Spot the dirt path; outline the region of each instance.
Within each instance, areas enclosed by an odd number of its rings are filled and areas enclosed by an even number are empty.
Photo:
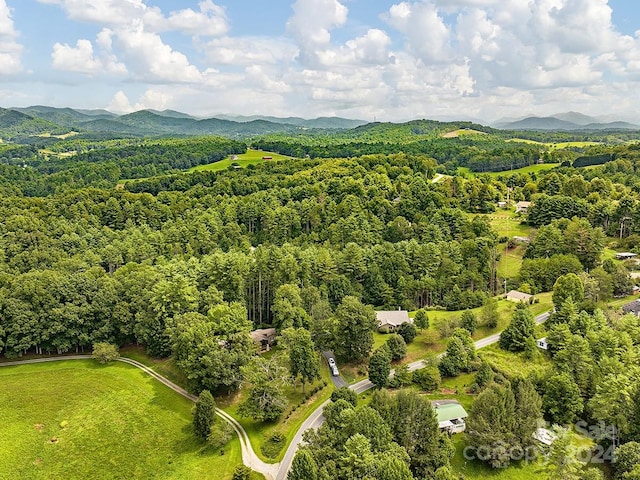
[[[269,464],[264,462],[257,456],[252,447],[248,436],[243,428],[232,416],[220,409],[216,409],[216,414],[231,425],[238,435],[241,444],[242,460],[244,464],[248,466],[253,470],[261,473],[269,480],[275,479],[280,469],[280,464]],[[124,357],[118,357],[118,361],[137,367],[152,377],[165,385],[177,393],[194,402],[197,400],[197,396],[191,394],[181,387],[172,382],[145,365],[135,360]],[[0,367],[68,360],[85,360],[93,358],[89,355],[74,355],[65,357],[43,358],[0,363]]]

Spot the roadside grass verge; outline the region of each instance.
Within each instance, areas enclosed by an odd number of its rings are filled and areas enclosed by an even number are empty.
[[[289,404],[280,419],[274,422],[258,422],[250,418],[241,418],[237,411],[239,406],[246,397],[248,390],[244,389],[228,397],[216,398],[218,406],[234,417],[243,427],[249,437],[252,446],[255,452],[263,461],[273,463],[280,461],[284,456],[286,450],[298,429],[310,414],[325,401],[329,398],[334,389],[326,363],[321,360],[321,379],[306,387],[306,393],[318,386],[322,387],[317,393],[306,399],[299,385],[295,390],[291,387],[287,387],[285,391]],[[285,439],[276,457],[267,457],[263,451],[263,446],[268,443],[274,434],[281,434]]]

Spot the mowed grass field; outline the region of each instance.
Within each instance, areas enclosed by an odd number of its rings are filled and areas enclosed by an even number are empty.
[[[461,174],[464,174],[470,177],[478,175],[487,175],[494,177],[508,175],[515,173],[527,174],[528,173],[537,173],[548,170],[552,169],[560,165],[559,163],[544,163],[542,164],[537,164],[524,167],[517,169],[508,170],[496,172],[473,172],[467,167],[458,167],[457,171]]]
[[[444,138],[456,138],[461,136],[478,135],[488,135],[484,132],[478,131],[479,130],[467,129],[460,129],[442,134],[443,139]]]
[[[253,164],[257,164],[269,161],[276,161],[289,159],[290,157],[271,152],[268,152],[260,150],[252,150],[250,149],[244,154],[237,155],[236,160],[229,157],[223,160],[209,164],[194,167],[188,170],[188,172],[201,171],[218,171],[226,169],[230,166],[236,164],[243,168]],[[263,157],[272,157],[272,160],[263,160]]]
[[[224,449],[224,454],[207,448],[193,436],[191,426],[192,403],[134,367],[118,362],[103,367],[91,360],[74,360],[0,368],[0,478],[5,479],[181,479],[231,479],[235,466],[241,463],[240,445],[236,435]]]
[[[557,142],[551,143],[544,143],[525,139],[515,138],[507,140],[509,142],[517,142],[541,145],[545,147],[550,151],[560,149],[576,147],[581,148],[602,144],[600,142],[584,141]]]

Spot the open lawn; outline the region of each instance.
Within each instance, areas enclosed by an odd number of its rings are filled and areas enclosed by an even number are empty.
[[[518,276],[522,264],[523,258],[526,248],[524,245],[518,245],[513,248],[507,249],[504,243],[500,251],[500,258],[497,267],[498,277],[508,279],[512,279]],[[513,287],[517,289],[517,285],[511,284],[506,286],[509,290]]]
[[[502,210],[492,214],[482,214],[483,217],[487,217],[492,228],[500,237],[504,236],[511,238],[514,236],[531,236],[536,230],[535,228],[521,222],[521,218],[508,211],[502,211]]]
[[[210,450],[194,437],[191,427],[192,403],[134,367],[118,362],[103,367],[91,360],[74,360],[0,368],[0,432],[0,470],[2,478],[52,479],[56,478],[75,479],[99,478],[120,479],[231,479],[234,467],[241,463],[240,445],[236,435],[223,452]]]
[[[226,169],[230,166],[235,165],[244,168],[250,165],[262,163],[268,161],[276,161],[289,159],[289,157],[275,153],[262,151],[263,150],[246,150],[248,151],[244,154],[237,155],[236,158],[229,157],[223,160],[213,163],[194,167],[188,170],[188,172],[201,171],[217,171]],[[263,160],[263,157],[272,157],[272,160]]]
[[[500,468],[494,469],[485,463],[477,460],[469,459],[465,458],[464,451],[467,444],[465,440],[465,434],[457,434],[452,437],[455,448],[455,455],[451,462],[454,471],[466,480],[483,480],[488,478],[498,480],[528,480],[532,479],[549,480],[553,478],[546,468],[546,456],[540,455],[537,459],[530,461],[523,460],[519,462],[512,463],[508,468]],[[569,434],[571,439],[571,445],[578,451],[586,451],[593,446],[593,441],[579,435],[574,432]],[[598,464],[588,468],[595,468],[603,466]],[[472,450],[468,455],[466,456],[472,456]]]

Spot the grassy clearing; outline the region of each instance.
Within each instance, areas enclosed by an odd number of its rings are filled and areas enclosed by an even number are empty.
[[[513,248],[501,250],[501,255],[497,267],[498,276],[502,278],[512,279],[518,276],[522,264],[523,256],[527,246],[519,245]],[[507,287],[515,287],[515,284]]]
[[[236,436],[224,449],[224,456],[207,448],[193,436],[191,428],[192,403],[134,367],[121,363],[101,366],[91,360],[83,361],[74,360],[39,364],[4,367],[0,368],[0,405],[0,420],[3,433],[0,437],[0,470],[4,478],[50,479],[55,478],[99,478],[122,479],[148,478],[177,479],[207,478],[230,479],[236,465],[241,463],[240,446]]]
[[[544,351],[538,351],[539,355],[532,359],[526,359],[522,353],[513,353],[502,350],[497,344],[493,344],[478,351],[480,357],[489,363],[498,371],[510,377],[535,375],[537,378],[552,367],[551,359]]]
[[[467,167],[458,167],[457,172],[464,176],[473,177],[479,175],[487,175],[493,177],[508,175],[516,173],[526,174],[537,173],[555,168],[560,164],[558,163],[546,163],[542,164],[537,164],[515,169],[496,172],[473,172]]]
[[[499,213],[491,214],[490,215],[482,214],[482,216],[488,217],[492,229],[497,232],[498,236],[502,237],[503,236],[510,238],[514,236],[531,236],[536,230],[534,227],[521,223],[521,219],[510,212]]]
[[[426,395],[430,401],[446,399],[456,399],[467,411],[469,411],[477,395],[470,393],[469,389],[475,383],[475,373],[466,373],[452,378],[446,378],[442,379],[441,388],[440,392],[436,393],[430,393]]]
[[[266,161],[276,161],[290,159],[290,157],[271,152],[268,152],[260,150],[252,150],[250,149],[244,154],[237,155],[237,158],[230,157],[220,161],[210,164],[197,166],[192,168],[187,171],[189,173],[197,171],[218,171],[226,169],[233,165],[237,165],[242,168],[246,168],[247,166],[262,163]],[[267,156],[272,157],[272,160],[263,160]]]
[[[551,476],[546,469],[545,461],[545,457],[541,455],[536,460],[530,461],[521,461],[513,464],[507,468],[498,469],[494,469],[482,462],[477,460],[466,460],[463,453],[466,445],[465,434],[453,435],[453,441],[456,451],[451,463],[454,471],[459,474],[466,480],[483,480],[487,478],[498,480],[529,480],[533,478],[543,480],[551,480]],[[584,451],[593,447],[593,441],[575,433],[569,433],[571,439],[571,443],[574,448],[580,451]]]
[[[546,147],[550,151],[561,149],[570,148],[583,148],[596,145],[601,145],[601,142],[583,141],[585,142],[578,141],[564,142],[546,143],[525,139],[517,138],[506,140],[508,142],[515,142],[531,144],[540,145]]]
[[[444,138],[456,138],[461,136],[482,135],[487,135],[487,133],[471,129],[460,129],[442,134],[443,139]]]

